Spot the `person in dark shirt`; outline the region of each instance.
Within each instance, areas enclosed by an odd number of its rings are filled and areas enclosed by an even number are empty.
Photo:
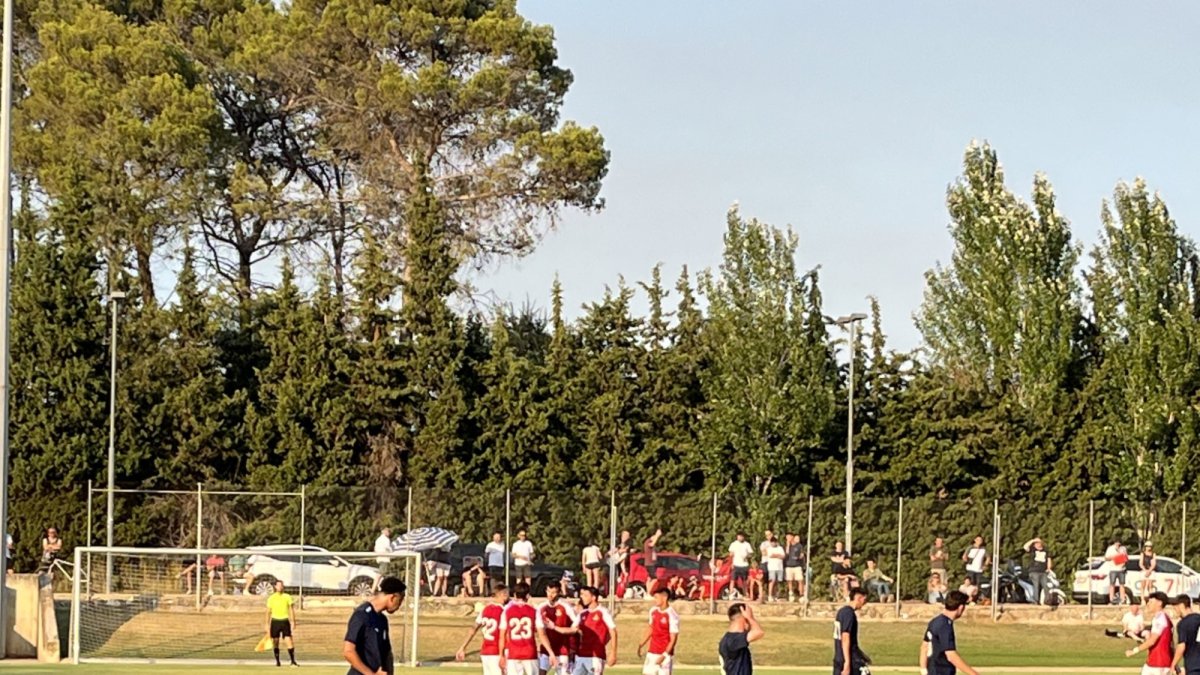
[[[1200,675],[1200,614],[1193,611],[1191,605],[1191,598],[1185,594],[1181,594],[1173,602],[1177,609],[1178,621],[1176,625],[1177,635],[1177,642],[1171,668],[1175,672],[1181,672],[1185,675]],[[1181,663],[1184,670],[1178,670]]]
[[[922,675],[954,675],[960,671],[969,675],[978,675],[977,671],[967,664],[963,658],[958,654],[954,630],[953,621],[963,616],[969,600],[963,592],[955,590],[948,593],[944,605],[943,611],[928,624],[920,649],[919,660]]]
[[[394,664],[387,615],[396,612],[403,602],[406,594],[406,584],[394,577],[384,577],[380,581],[372,598],[355,609],[348,624],[343,646],[343,656],[350,665],[347,675],[394,675]]]
[[[833,675],[860,675],[870,671],[866,668],[871,661],[861,649],[858,640],[858,622],[856,612],[866,604],[867,592],[862,587],[854,587],[849,594],[849,603],[837,612],[834,629],[834,642]]]
[[[762,627],[754,617],[751,608],[743,603],[735,603],[727,610],[730,621],[727,633],[722,637],[718,647],[721,664],[725,675],[752,675],[752,661],[749,644],[762,638],[764,634]]]

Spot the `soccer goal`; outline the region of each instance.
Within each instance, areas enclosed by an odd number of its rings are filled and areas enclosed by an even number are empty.
[[[267,600],[278,581],[292,598],[296,621],[293,639],[298,663],[345,665],[341,655],[347,622],[353,610],[372,595],[379,578],[392,575],[406,582],[408,593],[403,607],[389,618],[392,645],[396,663],[416,666],[421,588],[421,554],[413,553],[334,552],[312,546],[279,545],[244,548],[172,548],[84,547],[75,549],[70,624],[71,659],[75,662],[151,662],[231,665],[274,662],[270,647],[260,653],[269,627]]]

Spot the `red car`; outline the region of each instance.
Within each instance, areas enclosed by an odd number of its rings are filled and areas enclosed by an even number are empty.
[[[658,565],[653,586],[648,583],[649,577],[641,553],[633,553],[629,559],[630,575],[618,578],[616,586],[616,597],[626,599],[639,599],[647,597],[652,590],[664,584],[675,589],[678,594],[690,599],[707,599],[714,590],[714,582],[709,563],[700,558],[679,553],[659,552],[657,556]],[[715,595],[723,598],[728,589],[730,578],[730,569],[728,561],[722,561],[715,578]]]

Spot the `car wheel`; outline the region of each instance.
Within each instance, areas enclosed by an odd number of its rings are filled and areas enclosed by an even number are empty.
[[[719,594],[719,600],[728,600],[732,599],[733,592],[733,588],[731,584],[724,587]]]
[[[259,576],[254,579],[253,585],[250,590],[253,594],[260,595],[269,595],[273,592],[276,581],[273,577],[267,576]]]
[[[368,577],[358,577],[351,581],[349,587],[349,591],[351,595],[359,597],[367,597],[373,594],[375,585],[374,580]]]
[[[632,582],[627,588],[625,593],[626,599],[631,599],[638,600],[645,599],[647,595],[645,586],[640,582]]]

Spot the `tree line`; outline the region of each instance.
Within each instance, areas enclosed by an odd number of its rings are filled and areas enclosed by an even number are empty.
[[[15,127],[16,251],[12,291],[12,520],[22,552],[32,553],[41,527],[82,525],[86,483],[106,475],[110,292],[129,292],[118,308],[117,481],[123,487],[233,486],[266,490],[360,486],[375,496],[366,504],[347,505],[344,518],[369,526],[395,512],[407,485],[446,493],[563,490],[669,495],[720,492],[744,507],[751,522],[769,522],[774,499],[841,492],[848,387],[845,338],[827,325],[818,269],[800,269],[794,233],[729,211],[721,265],[708,271],[651,269],[637,284],[619,280],[569,321],[557,283],[545,307],[461,309],[470,289],[465,269],[532,251],[564,209],[598,210],[609,157],[599,130],[559,119],[572,74],[558,64],[552,28],[524,20],[511,0],[299,0],[286,6],[248,0],[129,3],[64,1],[23,6],[18,23],[18,95]],[[889,348],[877,301],[855,351],[857,490],[865,497],[1067,500],[1128,496],[1140,504],[1194,494],[1187,472],[1198,429],[1196,247],[1142,181],[1119,185],[1101,209],[1101,240],[1085,257],[1044,176],[1035,177],[1030,200],[1011,191],[993,148],[975,144],[947,195],[953,258],[926,274],[926,298],[914,316],[925,344],[914,352]],[[146,500],[122,499],[117,540],[129,544],[181,543],[179,515]],[[467,497],[438,508],[479,509]],[[1152,529],[1155,510],[1135,514]]]

